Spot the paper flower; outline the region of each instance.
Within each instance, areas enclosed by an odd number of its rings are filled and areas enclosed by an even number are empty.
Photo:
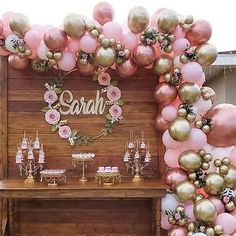
[[[224,196],[223,198],[223,202],[226,204],[229,203],[230,199],[228,196]]]
[[[181,219],[181,215],[179,213],[175,213],[175,218],[176,220],[180,220]]]
[[[44,100],[49,104],[53,104],[56,100],[57,102],[58,97],[56,93],[54,91],[50,90],[51,91],[47,91],[44,95]]]
[[[109,110],[110,115],[115,118],[119,118],[121,116],[122,112],[122,110],[120,106],[118,105],[112,105]]]
[[[111,78],[109,74],[107,73],[100,73],[98,76],[98,83],[101,85],[106,86],[110,85]]]
[[[60,113],[55,109],[52,109],[48,110],[45,114],[45,119],[47,123],[52,125],[53,124],[57,124],[60,120]]]
[[[119,88],[114,86],[113,86],[109,87],[109,88],[107,92],[107,96],[109,100],[114,102],[115,101],[119,100],[121,97],[121,92]]]
[[[71,130],[69,126],[60,126],[59,129],[58,133],[60,137],[64,139],[68,139],[71,135]]]

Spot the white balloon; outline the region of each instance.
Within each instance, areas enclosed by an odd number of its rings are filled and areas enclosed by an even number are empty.
[[[16,47],[17,43],[21,42],[20,41],[19,37],[13,34],[12,34],[8,36],[5,41],[5,46],[7,49],[9,51],[13,53],[17,53],[18,52],[18,48]]]
[[[176,208],[180,203],[176,195],[174,194],[165,194],[167,195],[163,198],[162,199],[162,212],[165,212],[165,210],[170,210],[174,211]]]
[[[208,236],[206,234],[199,232],[201,233],[196,233],[191,236]]]
[[[222,160],[223,158],[228,157],[231,151],[231,149],[227,148],[214,148],[212,152],[213,160],[218,159]]]
[[[38,57],[42,60],[48,60],[47,56],[46,55],[46,54],[49,50],[44,43],[45,42],[41,42],[38,48],[37,53]]]
[[[175,56],[174,59],[174,63],[175,67],[181,69],[183,65],[180,61],[180,56]]]
[[[200,114],[204,115],[207,111],[211,109],[212,105],[212,103],[210,99],[206,100],[205,100],[201,97],[196,101],[198,102],[193,103],[193,106],[197,108],[197,113]]]

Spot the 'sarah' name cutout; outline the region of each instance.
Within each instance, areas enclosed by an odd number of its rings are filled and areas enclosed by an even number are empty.
[[[71,115],[77,115],[82,114],[87,115],[91,114],[96,115],[102,115],[104,112],[106,105],[106,103],[103,97],[100,97],[100,93],[98,89],[96,93],[96,98],[95,100],[91,99],[87,101],[86,102],[84,97],[81,97],[79,101],[74,99],[72,92],[68,90],[64,90],[61,94],[59,99],[61,106],[59,110],[59,111],[62,115],[66,115],[70,114]]]

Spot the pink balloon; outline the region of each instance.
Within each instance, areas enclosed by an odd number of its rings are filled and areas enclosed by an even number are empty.
[[[170,149],[166,151],[164,155],[164,160],[167,166],[171,167],[172,168],[179,167],[178,159],[180,154],[183,151],[180,149]]]
[[[0,21],[0,38],[1,38],[3,31],[3,24],[1,20]]]
[[[12,12],[9,12],[11,11],[4,13],[2,17],[2,22],[4,26],[5,27],[9,27],[10,18],[16,13]]]
[[[40,35],[40,36],[42,39],[45,32],[45,30],[43,26],[36,24],[35,24],[31,26],[31,29],[37,31]]]
[[[187,139],[187,144],[190,149],[197,150],[203,148],[207,143],[207,137],[205,133],[201,130],[197,128],[192,128],[190,132],[190,135],[188,141]]]
[[[171,137],[168,130],[166,130],[163,135],[162,137],[162,141],[164,145],[165,145],[167,149],[173,149],[178,148],[183,144],[180,142],[178,142],[171,138]]]
[[[205,75],[206,74],[202,73],[202,77],[194,83],[199,84],[197,85],[202,86],[205,82]]]
[[[236,168],[236,147],[234,147],[231,152],[230,151],[229,157],[231,161],[231,164],[235,166]]]
[[[188,216],[189,217],[188,222],[194,222],[196,219],[194,215],[193,210],[194,205],[192,204],[189,204],[185,205],[185,212]]]
[[[165,213],[161,212],[161,227],[166,230],[168,230],[173,226],[169,223],[168,218],[168,217]]]
[[[223,213],[217,216],[215,224],[217,225],[217,224],[221,225],[224,229],[224,234],[231,234],[236,230],[236,226],[235,219],[231,214],[227,213]]]
[[[185,38],[185,33],[181,27],[179,26],[177,26],[173,33],[176,39],[183,38]]]
[[[80,49],[80,40],[78,39],[74,39],[70,38],[68,41],[67,47],[70,52],[75,53],[78,51],[80,51],[81,47]]]
[[[186,47],[187,49],[190,45],[189,41],[187,39],[183,38],[178,38],[180,39],[175,40],[173,44],[173,51],[176,56],[184,54]]]
[[[72,70],[75,66],[76,65],[76,61],[75,57],[71,52],[67,51],[62,51],[63,55],[62,59],[58,61],[58,66],[61,70],[68,71]]]
[[[133,51],[136,47],[138,44],[138,39],[137,35],[131,32],[128,32],[122,35],[121,44],[125,46],[124,47],[130,50],[131,51]]]
[[[187,234],[187,229],[185,227],[173,226],[168,232],[168,236],[186,236]]]
[[[122,30],[121,26],[117,23],[113,21],[112,21],[105,23],[103,26],[103,33],[106,37],[111,38],[113,38],[117,41],[115,42],[119,42],[121,40],[122,36]]]
[[[101,25],[103,25],[107,22],[111,21],[114,17],[114,9],[111,4],[110,4],[106,2],[100,2],[102,3],[98,3],[94,8],[93,12],[93,16],[94,20],[98,21]]]
[[[177,107],[176,107],[172,105],[168,105],[164,107],[161,114],[162,114],[162,117],[167,121],[172,121],[176,118],[177,114]]]
[[[39,47],[41,41],[41,37],[39,32],[35,30],[30,29],[32,30],[27,31],[24,37],[24,39],[27,44],[31,49],[35,49]]]
[[[7,56],[11,53],[9,51],[5,51],[0,45],[0,56]]]
[[[37,53],[37,49],[33,49],[35,50],[31,50],[32,52],[31,56],[27,57],[30,59],[36,59],[38,57]]]
[[[157,10],[156,10],[152,16],[151,17],[149,22],[149,26],[157,28],[157,20],[159,15],[161,11],[165,10],[167,8],[161,8]]]
[[[202,67],[196,62],[190,62],[186,64],[181,68],[181,71],[184,82],[185,81],[194,83],[200,79],[203,75],[202,76],[203,72]]]
[[[94,53],[96,49],[97,45],[97,41],[89,35],[84,35],[80,40],[80,46],[81,50],[87,53]]]
[[[215,205],[217,212],[217,214],[220,214],[225,212],[225,208],[223,202],[218,198],[214,196],[209,197],[209,200],[213,202],[212,203]]]
[[[44,60],[48,60],[47,56],[46,55],[46,54],[49,50],[46,45],[45,45],[43,41],[42,41],[39,46],[37,50],[37,54],[40,59]]]
[[[123,34],[125,34],[129,32],[130,32],[130,30],[127,23],[127,20],[123,21],[121,25]]]
[[[175,56],[174,59],[174,63],[175,67],[180,69],[184,66],[183,65],[180,61],[180,56]]]

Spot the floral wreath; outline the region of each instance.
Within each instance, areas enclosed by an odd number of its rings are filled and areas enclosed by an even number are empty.
[[[105,69],[99,69],[94,73],[93,77],[93,81],[97,81],[103,87],[100,91],[101,94],[106,92],[107,99],[105,102],[106,106],[110,106],[108,112],[105,116],[106,120],[104,126],[98,135],[94,136],[94,137],[81,132],[77,129],[72,129],[68,124],[68,119],[62,119],[60,112],[58,111],[61,106],[59,99],[60,94],[63,92],[62,88],[64,84],[66,77],[71,73],[79,69],[75,69],[64,74],[59,74],[55,80],[49,83],[44,83],[47,90],[44,95],[44,100],[48,105],[42,108],[42,110],[45,114],[45,121],[52,126],[51,127],[52,132],[58,131],[59,136],[63,139],[67,139],[70,143],[71,147],[77,144],[82,145],[87,144],[101,137],[112,133],[114,127],[116,127],[120,120],[123,118],[122,113],[122,107],[124,103],[121,97],[121,92],[117,85],[117,81],[111,79],[111,76],[105,72]]]

